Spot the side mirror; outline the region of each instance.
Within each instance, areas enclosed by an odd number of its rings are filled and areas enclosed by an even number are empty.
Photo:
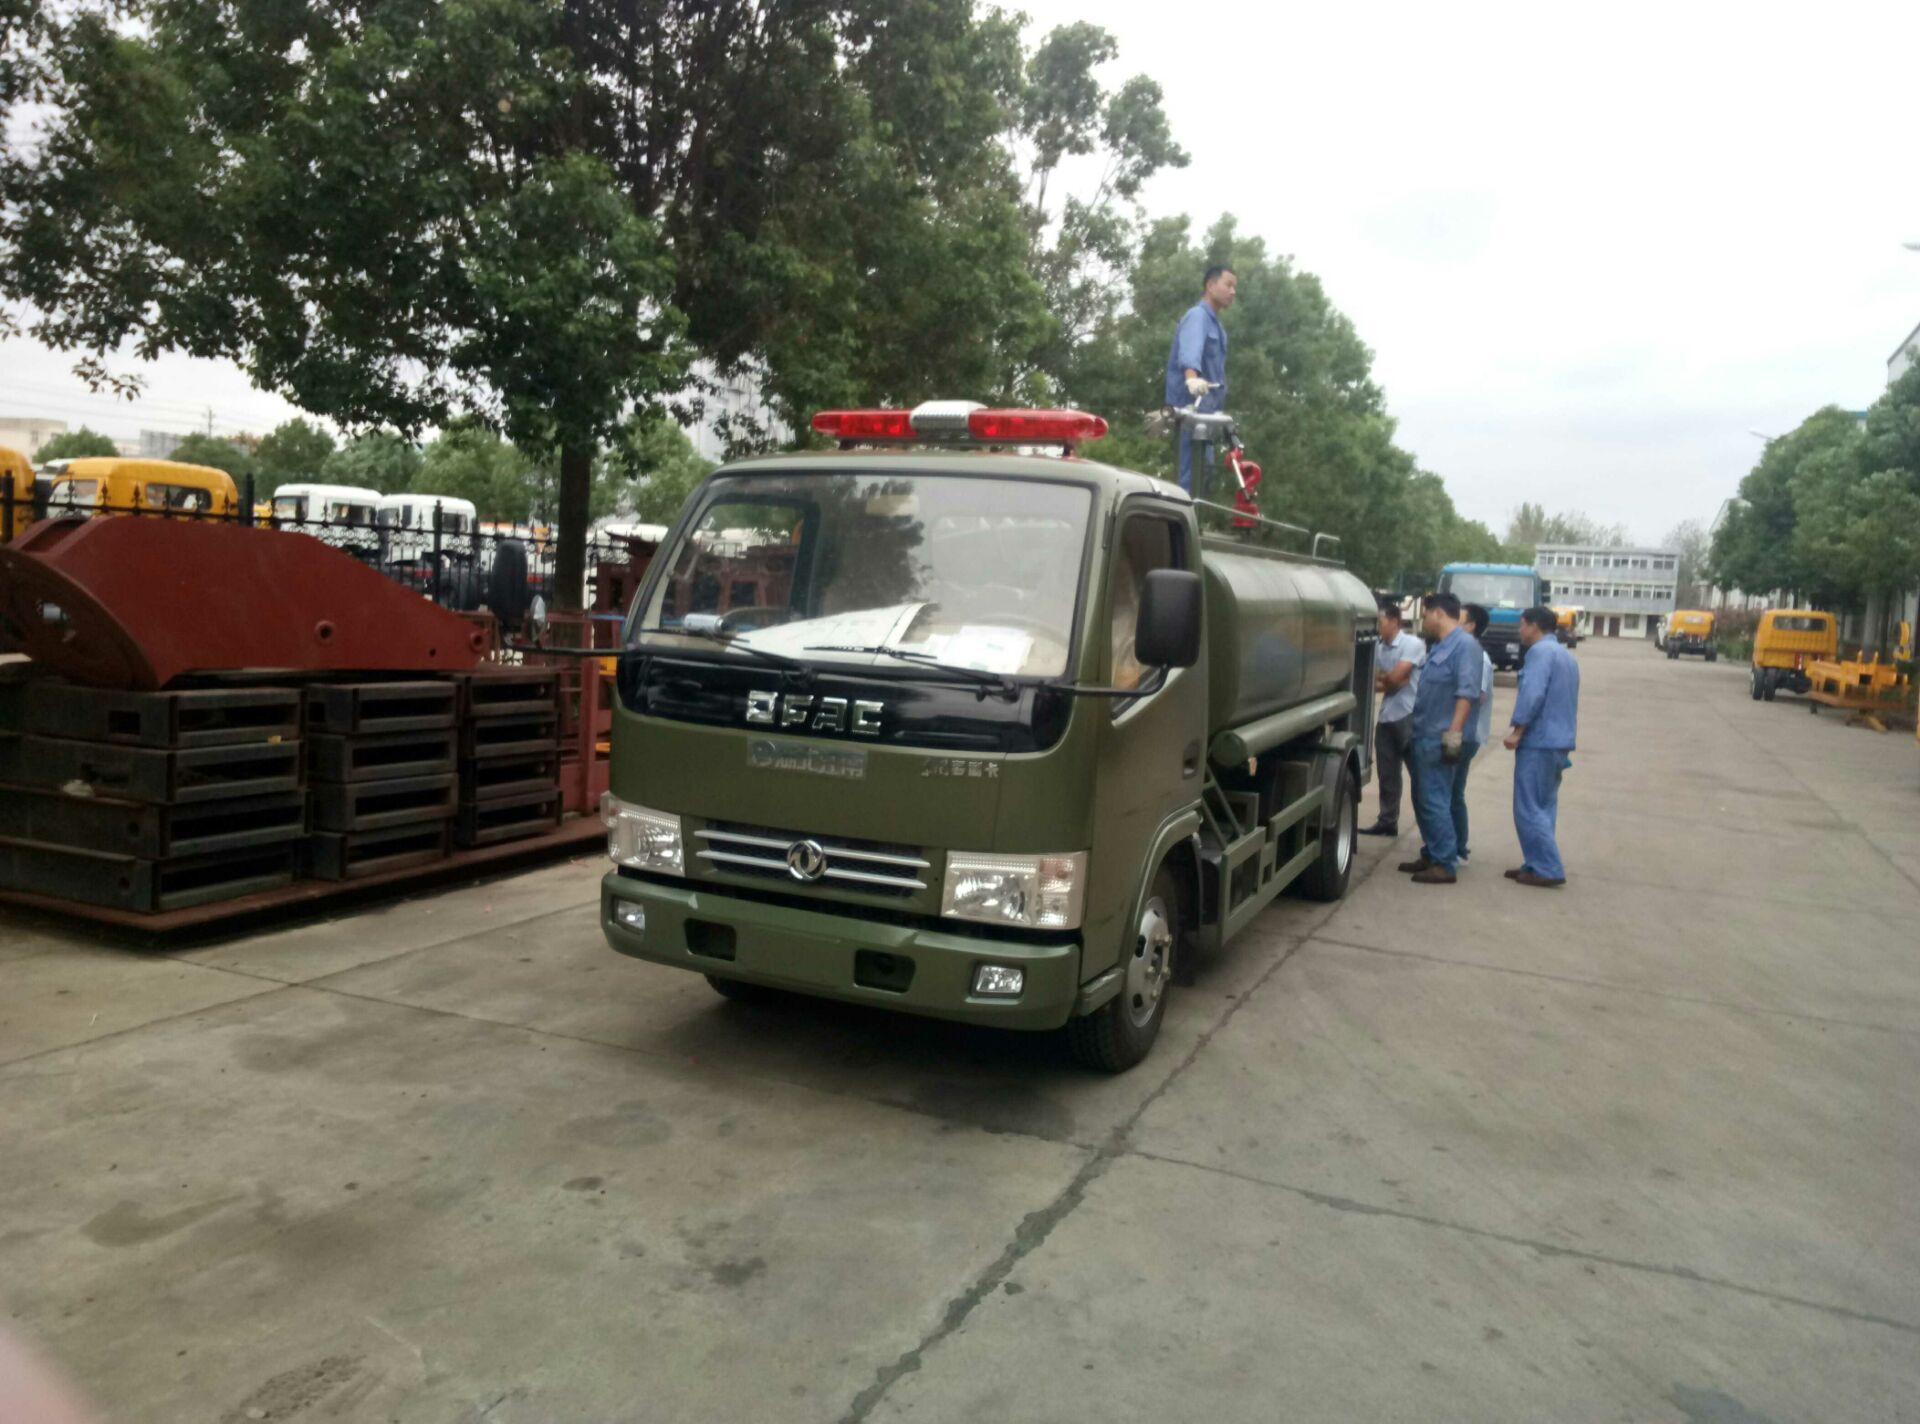
[[[1146,573],[1140,600],[1135,637],[1135,656],[1143,667],[1184,668],[1195,665],[1199,658],[1203,628],[1203,586],[1200,574],[1188,570],[1158,569]]]

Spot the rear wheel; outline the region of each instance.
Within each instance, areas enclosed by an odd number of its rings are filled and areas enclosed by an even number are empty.
[[[1750,671],[1750,691],[1752,700],[1762,700],[1763,695],[1762,676],[1759,669],[1755,668]]]
[[[1707,662],[1712,663],[1717,662],[1717,649],[1709,649],[1705,656]]]
[[[1762,694],[1764,700],[1770,702],[1774,700],[1777,689],[1777,682],[1773,670],[1769,669],[1762,674]]]
[[[1084,1066],[1106,1072],[1120,1072],[1144,1060],[1156,1039],[1163,1021],[1173,975],[1175,953],[1185,921],[1179,884],[1169,865],[1161,865],[1141,909],[1135,937],[1122,964],[1123,981],[1119,992],[1094,1012],[1068,1021],[1067,1031],[1074,1058]]]
[[[1330,789],[1335,801],[1329,813],[1323,813],[1318,857],[1299,879],[1300,892],[1307,898],[1322,901],[1336,901],[1346,894],[1357,847],[1357,787],[1350,763],[1343,761]]]

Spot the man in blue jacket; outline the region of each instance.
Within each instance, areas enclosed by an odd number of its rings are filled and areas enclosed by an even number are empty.
[[[1565,871],[1557,845],[1557,800],[1561,778],[1575,748],[1579,681],[1579,663],[1556,638],[1557,616],[1550,608],[1534,607],[1523,613],[1518,635],[1525,654],[1511,721],[1512,727],[1503,744],[1516,754],[1513,801],[1516,830],[1524,856],[1522,866],[1505,872],[1507,877],[1532,888],[1555,888],[1565,885]]]
[[[1411,754],[1415,811],[1425,846],[1419,858],[1398,866],[1421,885],[1455,883],[1460,848],[1453,818],[1454,787],[1462,770],[1467,730],[1481,696],[1483,652],[1478,641],[1460,625],[1461,604],[1453,593],[1428,593],[1422,600],[1423,628],[1434,643],[1422,667],[1413,715]]]
[[[1205,272],[1202,298],[1180,319],[1168,355],[1163,396],[1166,407],[1178,409],[1194,408],[1204,415],[1224,410],[1227,391],[1226,370],[1227,334],[1219,316],[1234,302],[1238,279],[1229,267],[1215,266]],[[1191,427],[1182,423],[1179,435],[1179,483],[1184,490],[1198,494],[1193,475],[1194,443]],[[1211,471],[1212,444],[1203,442],[1201,459],[1206,470]]]

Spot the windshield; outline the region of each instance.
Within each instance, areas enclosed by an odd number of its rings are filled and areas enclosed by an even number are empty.
[[[1005,675],[1056,677],[1067,671],[1092,492],[1077,486],[965,477],[808,473],[776,476],[727,477],[714,481],[706,504],[672,551],[637,625],[642,630],[678,628],[690,614],[717,615],[719,631],[751,647],[813,662],[879,666],[895,660],[850,650],[883,646],[949,664]]]
[[[273,512],[276,517],[295,520],[304,520],[306,509],[306,498],[302,496],[277,496],[273,501]]]
[[[1532,602],[1534,582],[1529,576],[1517,574],[1502,574],[1465,571],[1445,575],[1443,587],[1454,594],[1464,603],[1477,603],[1489,608],[1524,609]]]
[[[327,516],[330,520],[370,524],[374,522],[375,510],[372,506],[336,502],[328,507]]]
[[[94,504],[97,500],[99,489],[98,480],[71,479],[58,482],[55,486],[52,498],[56,503],[71,504]]]

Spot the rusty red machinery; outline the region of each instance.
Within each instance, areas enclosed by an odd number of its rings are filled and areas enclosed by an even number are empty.
[[[487,634],[472,621],[438,607],[340,550],[302,534],[211,521],[65,518],[43,521],[0,550],[0,618],[11,643],[48,670],[86,686],[156,691],[189,674],[233,671],[315,672],[458,671],[471,668],[489,652]]]

